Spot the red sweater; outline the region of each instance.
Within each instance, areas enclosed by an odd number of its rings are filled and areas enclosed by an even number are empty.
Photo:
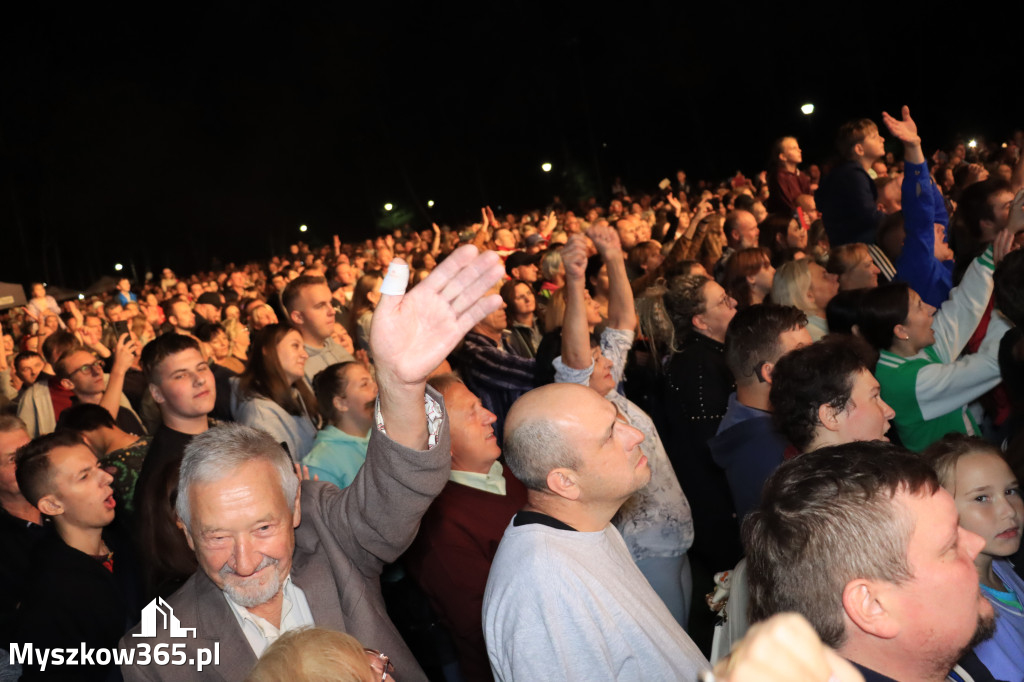
[[[503,473],[506,483],[506,495],[502,496],[449,481],[423,517],[417,537],[403,558],[403,564],[428,597],[433,607],[452,636],[463,677],[468,682],[492,679],[482,628],[482,602],[490,566],[504,531],[514,515],[526,504],[526,489],[506,468]]]

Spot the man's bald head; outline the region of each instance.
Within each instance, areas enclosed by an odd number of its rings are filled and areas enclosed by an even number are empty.
[[[590,388],[574,384],[549,384],[527,392],[516,401],[506,416],[503,451],[507,463],[514,475],[529,489],[548,493],[547,478],[549,472],[557,468],[579,469],[580,464],[579,452],[564,438],[564,426],[573,420],[573,411],[566,406],[581,408],[596,399],[604,401]]]

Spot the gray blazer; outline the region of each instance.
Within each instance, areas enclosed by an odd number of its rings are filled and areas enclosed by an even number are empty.
[[[386,613],[378,579],[385,564],[396,560],[413,541],[422,515],[447,483],[450,466],[450,435],[446,412],[437,445],[428,451],[415,451],[400,446],[374,428],[370,437],[366,462],[350,486],[342,490],[330,483],[303,481],[301,488],[301,522],[295,533],[295,549],[291,574],[293,582],[303,590],[316,624],[351,634],[366,647],[380,650],[390,657],[402,682],[427,679]],[[241,682],[257,661],[223,595],[201,569],[167,600],[183,628],[197,628],[195,637],[171,639],[165,630],[153,638],[132,638],[141,628],[137,626],[121,640],[121,648],[133,648],[144,642],[155,648],[159,644],[184,644],[187,658],[196,658],[197,648],[212,648],[219,641],[220,663],[197,674],[194,666],[122,665],[125,680],[191,681],[198,678]]]

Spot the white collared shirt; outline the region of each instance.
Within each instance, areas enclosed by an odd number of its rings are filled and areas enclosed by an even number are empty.
[[[234,603],[225,592],[222,593],[257,658],[283,633],[304,626],[311,626],[315,624],[303,591],[293,583],[289,574],[282,587],[283,594],[280,627],[275,627],[267,620],[252,613],[246,608]]]
[[[487,474],[464,471],[451,470],[449,478],[450,481],[473,488],[502,496],[506,495],[506,482],[503,476],[503,466],[495,460]]]

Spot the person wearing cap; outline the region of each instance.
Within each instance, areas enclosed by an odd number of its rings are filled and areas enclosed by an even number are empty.
[[[196,318],[197,327],[205,323],[210,324],[221,322],[221,308],[223,304],[220,294],[212,292],[205,292],[198,297],[194,306],[193,311]]]
[[[534,286],[538,279],[538,264],[540,260],[540,254],[530,254],[523,251],[515,251],[508,256],[505,262],[505,269],[508,276],[514,280],[520,280]]]

